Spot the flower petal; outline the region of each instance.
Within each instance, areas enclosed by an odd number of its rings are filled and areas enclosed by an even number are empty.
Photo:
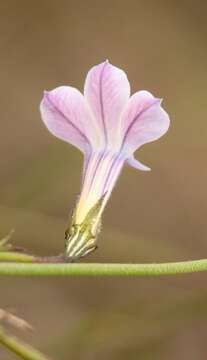
[[[164,110],[161,106],[161,100],[154,97],[153,95],[146,91],[139,91],[131,97],[129,101],[127,106],[122,115],[122,125],[123,139],[122,148],[126,151],[132,153],[141,146],[146,143],[156,140],[166,133],[169,127],[170,122],[168,114]]]
[[[118,138],[117,128],[120,124],[120,115],[123,109],[126,105],[130,95],[130,86],[125,72],[118,68],[113,66],[107,61],[105,62],[93,67],[88,73],[85,84],[84,93],[85,97],[94,116],[99,125],[100,131],[102,134],[102,144],[110,143],[110,145],[115,146],[118,142],[120,145],[120,137]]]
[[[83,96],[77,89],[70,87],[65,86],[61,86],[49,92],[44,92],[44,97],[41,103],[40,108],[41,113],[43,121],[51,133],[57,137],[68,142],[77,147],[84,152],[91,146],[89,130],[92,126],[89,113],[85,104]]]
[[[128,164],[129,165],[139,170],[146,171],[151,171],[151,169],[147,166],[143,164],[139,161],[134,158],[134,156],[131,156],[131,157],[126,160],[126,161]]]

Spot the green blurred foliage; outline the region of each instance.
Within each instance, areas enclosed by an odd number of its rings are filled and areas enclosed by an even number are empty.
[[[0,237],[4,236],[11,228],[15,228],[14,242],[37,254],[56,254],[63,250],[65,226],[79,190],[82,161],[81,154],[75,149],[51,136],[41,122],[38,108],[43,89],[51,89],[65,83],[82,89],[85,75],[90,67],[106,58],[127,72],[134,92],[139,89],[146,89],[164,99],[164,106],[171,116],[172,124],[169,133],[158,142],[146,145],[135,156],[153,168],[151,173],[142,173],[126,167],[121,177],[105,212],[102,232],[99,241],[99,248],[87,261],[142,262],[152,262],[194,259],[206,257],[207,249],[207,227],[206,223],[207,203],[206,182],[207,178],[206,155],[207,151],[206,68],[207,55],[206,40],[206,3],[201,1],[103,1],[59,1],[49,0],[33,2],[9,0],[0,4],[0,46],[1,96]],[[18,314],[33,324],[36,329],[33,336],[25,334],[25,339],[55,359],[66,360],[70,358],[89,360],[101,359],[184,360],[202,360],[206,358],[207,305],[206,274],[198,274],[178,277],[131,279],[0,279],[1,308],[15,308]],[[14,359],[0,348],[0,359]]]

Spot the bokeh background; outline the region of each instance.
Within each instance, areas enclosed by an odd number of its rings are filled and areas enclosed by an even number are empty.
[[[175,1],[136,1],[95,1],[44,0],[40,1],[8,0],[0,3],[0,118],[1,123],[0,160],[0,236],[4,236],[11,228],[15,228],[14,243],[23,246],[32,252],[43,255],[58,254],[64,248],[64,232],[68,217],[79,191],[82,157],[76,149],[50,135],[40,120],[39,105],[43,91],[66,83],[82,89],[85,76],[89,68],[107,58],[113,63],[126,71],[131,82],[132,90],[145,89],[164,99],[164,106],[171,116],[172,124],[169,133],[159,141],[145,146],[135,156],[152,168],[150,173],[139,172],[130,168],[125,168],[105,212],[103,230],[99,239],[99,249],[86,261],[99,262],[159,262],[205,258],[207,253],[207,226],[206,222],[207,206],[207,119],[206,98],[207,76],[206,17],[207,7],[205,2],[189,0]],[[18,335],[56,360],[81,359],[88,360],[103,359],[156,360],[175,359],[202,360],[207,358],[207,294],[205,273],[172,277],[124,279],[116,278],[26,278],[0,278],[0,308],[13,309],[36,327],[33,334]],[[6,360],[14,359],[14,355],[8,354],[4,349],[0,349],[0,358]]]

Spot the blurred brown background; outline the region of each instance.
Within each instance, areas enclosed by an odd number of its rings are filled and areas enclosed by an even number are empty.
[[[207,254],[207,192],[206,188],[207,172],[207,115],[206,102],[207,72],[206,21],[207,7],[204,1],[120,1],[48,1],[7,1],[0,3],[0,105],[1,126],[0,207],[0,235],[4,236],[11,228],[15,228],[14,242],[37,254],[56,254],[63,250],[65,225],[78,193],[82,162],[81,154],[74,148],[52,137],[41,122],[38,108],[43,89],[50,89],[63,84],[69,84],[82,89],[85,76],[90,67],[106,58],[126,71],[131,82],[133,92],[145,88],[164,100],[164,106],[171,116],[172,125],[168,134],[159,141],[145,146],[135,156],[153,168],[151,173],[142,173],[130,168],[125,168],[105,212],[103,230],[99,240],[99,249],[87,260],[97,262],[157,262],[205,258]],[[175,277],[123,279],[84,278],[46,279],[0,278],[0,307],[13,309],[33,324],[36,330],[33,334],[20,335],[26,340],[56,360],[81,359],[87,360],[104,359],[154,360],[175,359],[202,360],[207,358],[206,334],[207,330],[207,294],[205,273]],[[15,357],[0,348],[0,360],[11,360]]]

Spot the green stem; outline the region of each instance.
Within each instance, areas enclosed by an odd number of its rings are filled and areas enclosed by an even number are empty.
[[[117,264],[77,263],[64,264],[42,263],[5,263],[0,263],[0,275],[5,276],[152,276],[171,275],[207,271],[207,258],[202,260],[199,260],[169,263],[145,264]]]
[[[36,258],[34,257],[36,256],[29,255],[27,254],[9,251],[0,251],[0,261],[7,261],[24,262],[34,262]]]
[[[49,360],[49,358],[45,356],[30,346],[26,344],[21,341],[21,342],[16,338],[12,336],[7,334],[1,327],[0,329],[0,344],[4,346],[9,350],[17,355],[22,359],[27,360]]]

